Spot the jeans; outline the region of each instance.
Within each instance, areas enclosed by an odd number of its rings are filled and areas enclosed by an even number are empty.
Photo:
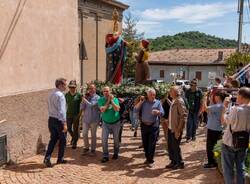
[[[141,133],[143,146],[145,154],[147,161],[152,162],[154,161],[154,157],[156,144],[159,133],[159,126],[147,125],[141,123]]]
[[[119,120],[118,122],[114,124],[110,124],[103,122],[102,127],[102,141],[103,153],[103,157],[107,158],[109,157],[108,144],[108,138],[110,133],[113,133],[114,147],[114,155],[118,155],[119,151],[119,133],[121,125]]]
[[[206,148],[207,154],[208,164],[216,164],[216,162],[214,158],[214,154],[213,151],[214,147],[219,139],[221,139],[222,133],[222,131],[217,131],[209,129],[207,129],[207,137]]]
[[[59,140],[58,161],[59,159],[59,161],[63,160],[65,148],[66,146],[66,133],[63,132],[63,126],[62,122],[55,118],[51,118],[51,116],[48,121],[48,126],[50,133],[50,139],[47,150],[45,157],[45,159],[50,160],[51,156],[51,155],[58,140]]]
[[[179,139],[177,139],[176,140],[175,135],[169,128],[168,130],[168,146],[169,158],[171,161],[173,163],[178,165],[183,164],[183,161],[181,153],[180,144],[182,138],[182,134],[181,134]]]
[[[222,166],[225,183],[226,184],[233,184],[234,176],[234,164],[236,167],[236,183],[239,184],[244,184],[245,182],[245,170],[244,172],[245,166],[245,161],[247,154],[247,149],[235,149],[224,144],[222,144]]]
[[[186,134],[187,139],[194,138],[196,137],[196,130],[198,127],[198,114],[194,113],[189,113],[188,116]]]
[[[133,128],[137,129],[139,124],[138,114],[132,110],[131,109],[129,113],[131,122]]]
[[[83,128],[82,126],[83,132],[83,138],[84,144],[84,148],[89,149],[89,140],[88,136],[89,128],[91,131],[91,151],[95,151],[96,149],[96,136],[97,128],[99,124],[99,122],[95,122],[91,123],[83,123]]]
[[[72,118],[68,117],[67,120],[67,125],[68,131],[72,138],[72,145],[77,145],[77,141],[78,141],[80,135],[79,134],[79,118],[76,116]]]

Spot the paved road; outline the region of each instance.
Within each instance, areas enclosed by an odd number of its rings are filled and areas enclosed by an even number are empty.
[[[45,168],[42,163],[43,157],[41,154],[25,160],[18,165],[8,166],[0,170],[0,184],[37,184],[57,184],[61,183],[74,184],[82,183],[101,184],[124,184],[132,184],[136,183],[145,184],[155,184],[166,183],[177,184],[216,183],[221,184],[223,181],[221,176],[216,169],[204,170],[201,165],[205,162],[205,137],[204,130],[201,128],[196,142],[192,142],[187,144],[183,143],[182,148],[185,164],[185,169],[173,171],[165,169],[165,165],[169,163],[165,148],[165,141],[162,135],[163,133],[161,130],[161,136],[158,142],[156,153],[155,164],[153,168],[148,168],[143,165],[144,159],[144,155],[141,149],[137,149],[141,142],[140,135],[136,138],[133,137],[128,125],[125,127],[120,157],[117,161],[112,160],[105,164],[101,164],[100,161],[102,155],[101,148],[101,140],[98,138],[97,151],[96,156],[81,156],[80,154],[81,148],[80,147],[73,151],[69,146],[66,150],[66,157],[69,161],[69,163],[62,165],[56,165],[52,168]],[[56,153],[51,161],[55,163],[56,159]],[[98,132],[98,136],[100,139],[101,131],[99,127]],[[112,149],[112,140],[110,140],[110,149]],[[81,139],[79,145],[83,144]]]

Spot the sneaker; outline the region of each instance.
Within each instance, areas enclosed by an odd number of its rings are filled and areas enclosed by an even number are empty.
[[[114,154],[112,158],[113,160],[117,160],[118,158],[118,154]]]
[[[103,157],[101,161],[101,163],[105,163],[109,161],[109,158],[105,157]]]
[[[192,141],[195,141],[196,139],[196,137],[194,137],[193,136]]]
[[[146,165],[150,168],[153,168],[154,167],[154,163],[150,163]]]
[[[154,165],[154,160],[147,160],[146,163],[147,167],[152,168]]]
[[[67,160],[63,160],[65,159],[61,160],[57,160],[57,164],[66,164],[67,162]]]
[[[83,148],[81,155],[85,155],[89,152],[89,148]]]
[[[52,166],[51,161],[48,159],[44,159],[43,163],[47,166],[45,167],[47,167],[51,168]]]
[[[217,164],[213,163],[212,164],[208,163],[207,163],[203,165],[203,168],[216,168],[217,166]]]

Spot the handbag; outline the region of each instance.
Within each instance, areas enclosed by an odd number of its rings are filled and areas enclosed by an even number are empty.
[[[233,132],[230,124],[230,131],[232,135],[232,143],[234,148],[239,149],[247,149],[249,145],[249,132],[247,131],[239,131]]]

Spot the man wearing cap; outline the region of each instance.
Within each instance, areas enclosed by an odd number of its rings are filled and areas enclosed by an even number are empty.
[[[80,108],[81,98],[82,98],[81,94],[77,92],[77,88],[76,90],[77,85],[75,80],[71,80],[68,86],[69,88],[69,92],[65,94],[66,101],[67,105],[67,121],[68,131],[72,138],[71,140],[72,148],[72,149],[76,149],[79,136],[79,124]]]
[[[190,142],[191,140],[195,141],[196,137],[196,130],[198,127],[198,118],[200,114],[202,111],[202,99],[203,97],[202,92],[197,86],[197,81],[195,78],[193,81],[192,79],[190,86],[192,87],[186,91],[185,95],[188,106],[188,110],[189,112],[188,114],[186,138],[187,139],[186,142]]]
[[[136,56],[136,62],[137,60],[136,66],[135,79],[135,83],[138,84],[143,84],[145,83],[150,79],[149,66],[148,62],[145,62],[148,60],[149,56],[149,41],[147,40],[143,40],[142,39],[141,44],[142,49],[140,51],[138,56]]]

